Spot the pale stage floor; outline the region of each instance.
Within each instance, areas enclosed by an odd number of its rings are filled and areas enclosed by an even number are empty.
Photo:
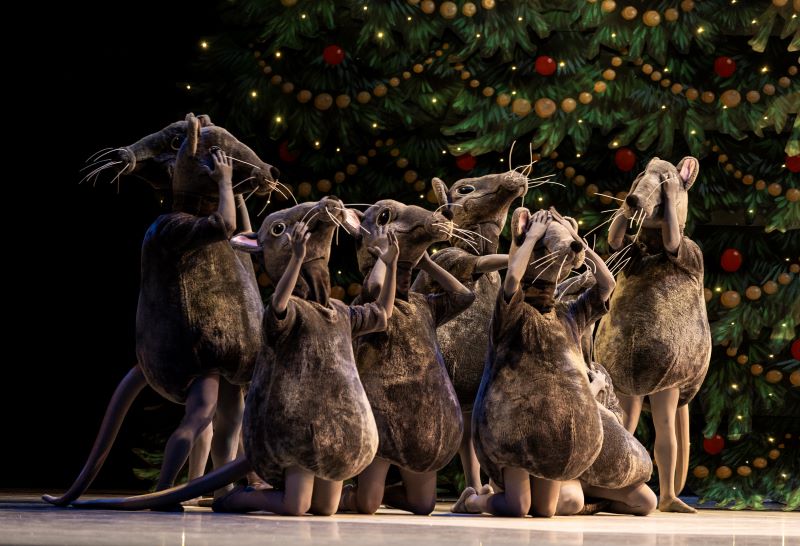
[[[339,515],[332,517],[280,517],[262,514],[247,515],[213,514],[210,509],[190,507],[183,513],[93,511],[55,508],[36,500],[33,495],[0,494],[0,544],[29,545],[135,545],[226,546],[320,544],[421,546],[426,544],[472,546],[529,544],[539,546],[555,545],[576,546],[626,545],[637,546],[800,546],[800,513],[706,510],[693,515],[655,513],[647,517],[600,514],[592,516],[516,519],[449,514],[448,505],[440,504],[432,516],[425,517],[408,515],[394,510],[383,509],[375,516]]]

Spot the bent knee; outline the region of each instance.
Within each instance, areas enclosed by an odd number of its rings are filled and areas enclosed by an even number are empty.
[[[367,498],[357,498],[356,506],[359,513],[364,514],[375,514],[380,507],[383,498],[374,496]]]
[[[311,504],[310,500],[304,499],[284,499],[284,515],[293,516],[302,516],[309,512],[311,508]]]
[[[573,515],[579,513],[584,507],[584,500],[575,496],[566,496],[563,498],[559,498],[559,499],[555,513],[559,515]],[[552,516],[544,516],[548,518]]]
[[[634,507],[635,511],[635,515],[640,515],[644,516],[649,514],[655,510],[657,506],[657,498],[654,492],[648,487],[644,485],[644,488],[637,492]]]
[[[435,497],[428,499],[423,499],[412,501],[410,504],[410,510],[413,514],[418,515],[428,515],[432,513],[435,508],[436,501]]]

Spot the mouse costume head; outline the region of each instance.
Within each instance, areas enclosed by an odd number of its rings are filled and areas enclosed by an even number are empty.
[[[678,194],[675,206],[681,231],[683,231],[686,222],[688,209],[688,190],[694,183],[699,172],[699,161],[695,158],[687,155],[675,166],[668,162],[655,157],[649,162],[644,172],[640,173],[634,181],[625,199],[622,209],[623,214],[629,219],[633,218],[642,223],[643,227],[653,229],[660,228],[663,222],[663,209],[662,204],[664,183],[670,178],[678,179],[681,190]]]
[[[220,149],[233,159],[234,170],[233,175],[234,193],[254,193],[264,196],[274,189],[279,172],[276,168],[264,162],[249,148],[224,129],[213,125],[203,126],[198,118],[189,113],[186,119],[186,137],[179,149],[172,183],[173,189],[173,209],[193,214],[208,214],[216,210],[218,199],[218,184],[210,177],[210,171],[213,167],[212,153]]]
[[[528,186],[528,178],[517,171],[508,171],[503,173],[486,175],[481,177],[461,179],[448,188],[442,180],[435,178],[431,182],[440,207],[451,214],[456,227],[476,232],[483,237],[471,237],[471,244],[458,237],[452,237],[451,244],[471,252],[476,252],[475,247],[480,255],[496,253],[500,235],[505,224],[509,209],[514,199],[524,196]]]
[[[444,215],[413,205],[406,205],[397,201],[387,199],[376,202],[361,214],[361,227],[355,235],[356,239],[357,257],[360,271],[366,275],[372,268],[376,260],[369,249],[378,245],[378,226],[393,230],[397,237],[400,251],[398,259],[397,288],[399,294],[406,294],[410,286],[412,268],[417,264],[425,251],[434,243],[447,241],[451,233],[451,222],[446,219]]]
[[[306,245],[306,253],[299,278],[292,294],[327,306],[330,291],[330,279],[328,267],[332,240],[337,227],[344,226],[351,233],[359,230],[359,220],[354,210],[344,208],[340,200],[332,195],[317,202],[307,202],[272,213],[266,217],[257,233],[242,233],[232,238],[231,242],[234,248],[252,253],[262,254],[267,274],[274,282],[281,278],[292,255],[292,249],[289,235],[296,224],[302,221],[307,224],[310,235]]]
[[[526,293],[526,298],[540,299],[545,307],[551,307],[556,285],[567,277],[572,269],[582,267],[585,257],[585,251],[582,244],[574,239],[566,228],[554,219],[549,224],[546,231],[533,248],[526,271],[521,281],[521,287]],[[516,253],[525,240],[532,213],[526,208],[520,207],[514,211],[511,222],[512,243],[509,255]],[[571,217],[563,217],[577,230],[577,223]],[[551,214],[557,214],[553,208]]]

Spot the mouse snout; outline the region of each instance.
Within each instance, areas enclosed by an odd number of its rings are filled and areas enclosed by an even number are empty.
[[[576,241],[572,241],[570,244],[570,248],[574,253],[580,252],[581,249],[582,251],[583,246],[580,242]]]
[[[625,202],[629,207],[634,208],[639,206],[639,199],[638,195],[630,194],[625,198]]]
[[[276,181],[280,178],[280,173],[279,169],[273,166],[269,166],[268,173],[272,180],[272,181]]]

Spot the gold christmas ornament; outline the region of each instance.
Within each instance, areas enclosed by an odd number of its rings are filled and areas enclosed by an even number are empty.
[[[438,204],[438,197],[436,193],[432,188],[431,190],[430,190],[426,193],[426,197],[427,201],[434,204]]]
[[[462,8],[462,12],[464,16],[471,17],[475,15],[477,11],[477,7],[474,3],[470,2],[466,2]]]
[[[345,171],[347,175],[351,176],[355,175],[358,171],[358,169],[357,165],[351,163],[346,166]]]
[[[779,87],[787,88],[791,85],[791,81],[789,77],[784,76],[780,78],[779,77],[778,83]]]
[[[354,297],[358,296],[361,292],[362,288],[362,285],[357,283],[352,283],[348,286],[347,290],[347,294],[351,297]]]
[[[594,184],[590,184],[586,187],[585,191],[586,195],[591,198],[595,197],[595,196],[599,190],[598,186]]]
[[[513,101],[512,106],[512,112],[517,115],[521,117],[527,116],[530,112],[532,107],[530,101],[522,98],[518,98]]]
[[[762,286],[763,292],[769,295],[774,295],[777,291],[778,289],[778,285],[775,281],[769,280]]]
[[[682,0],[681,5],[680,3],[681,10],[685,12],[689,12],[693,10],[695,6],[695,4],[693,0]]]
[[[713,292],[709,289],[708,288],[704,288],[704,298],[705,302],[709,302],[713,297]]]
[[[669,8],[665,10],[664,15],[665,20],[669,22],[673,22],[677,21],[679,17],[679,13],[677,9],[673,8]]]
[[[557,108],[556,103],[552,100],[548,98],[541,98],[536,101],[534,107],[535,111],[538,116],[542,118],[547,118],[551,116],[556,112]]]
[[[783,189],[780,183],[775,182],[770,184],[767,188],[768,193],[772,196],[779,196],[782,192]]]
[[[321,93],[315,97],[314,102],[314,106],[318,109],[322,111],[328,110],[332,106],[333,102],[333,98],[330,94],[326,93]]]
[[[600,200],[602,204],[608,204],[612,203],[612,198],[610,194],[604,192],[597,194],[600,196]]]
[[[745,292],[745,296],[750,300],[759,300],[762,294],[761,288],[757,286],[752,285],[748,286]]]
[[[439,9],[440,15],[446,19],[453,19],[458,13],[458,7],[454,2],[450,1],[446,1],[441,4]]]
[[[766,459],[763,457],[755,457],[752,463],[755,468],[760,469],[766,468],[768,463]]]
[[[499,106],[504,107],[508,106],[511,101],[511,96],[508,94],[504,93],[500,93],[496,98],[496,102]]]
[[[746,98],[748,102],[753,103],[757,103],[760,99],[760,93],[757,91],[753,90],[746,92]]]
[[[364,104],[368,103],[371,99],[371,94],[365,91],[361,91],[356,95],[356,99],[359,103]]]
[[[420,0],[407,0],[408,3],[412,5],[418,5],[420,2]]]
[[[781,371],[772,369],[774,370],[768,370],[765,376],[766,381],[773,384],[779,383],[783,379],[783,375]]]
[[[400,84],[400,79],[396,77],[392,77],[389,81],[390,86],[395,87],[399,86]]]
[[[736,357],[737,364],[744,365],[748,362],[749,358],[748,359],[747,355],[742,354]]]
[[[798,67],[793,65],[794,66],[790,66],[787,70],[788,73],[793,76],[797,74],[798,72]]]
[[[413,186],[416,192],[417,191],[423,191],[425,188],[425,182],[422,180],[417,180],[414,184]]]
[[[383,84],[377,84],[373,90],[373,94],[377,97],[381,97],[385,96],[388,90],[388,88]]]
[[[726,350],[726,354],[731,357],[737,356],[736,355],[738,351],[738,348],[733,346],[729,346]]]
[[[490,10],[495,8],[495,0],[482,0],[481,3],[482,7],[487,10]]]
[[[392,148],[390,151],[390,155],[393,157],[397,157],[400,155],[400,151],[399,148]],[[390,145],[388,142],[387,143],[387,145]]]
[[[297,2],[297,0],[281,0],[281,4],[286,7],[290,7],[294,6]]]
[[[482,90],[482,94],[486,97],[492,97],[495,91],[494,88],[490,87],[486,87]]]
[[[643,18],[644,24],[650,27],[654,27],[659,25],[661,21],[661,16],[657,11],[653,10],[649,10],[644,13]]]
[[[592,95],[588,92],[581,92],[579,95],[578,99],[581,103],[586,105],[587,104],[591,103],[593,98]]]
[[[412,75],[411,72],[407,71],[404,71],[402,74],[403,79],[410,79]]]
[[[647,63],[643,65],[641,69],[644,74],[649,75],[653,72],[654,68],[651,64]]]
[[[570,166],[564,169],[564,175],[567,179],[571,179],[575,176],[576,172],[574,168]]]
[[[582,186],[586,183],[586,179],[584,175],[576,175],[574,179],[573,178],[573,183],[577,186]]]
[[[800,386],[800,370],[794,370],[790,375],[790,382],[794,387]]]
[[[704,91],[701,96],[701,100],[705,103],[709,104],[715,101],[715,97],[714,93],[709,91]]]
[[[716,477],[723,480],[731,477],[732,473],[731,469],[726,466],[722,466],[717,468],[715,472]]]
[[[408,160],[405,158],[399,158],[396,162],[397,167],[400,168],[404,168],[408,166]]]
[[[683,90],[683,85],[679,83],[673,83],[671,87],[671,92],[674,94],[680,94]]]
[[[303,197],[309,197],[313,188],[309,182],[303,182],[298,185],[298,196]]]
[[[356,160],[358,165],[364,166],[365,165],[368,163],[368,159],[367,157],[363,155],[359,155]]]
[[[800,264],[794,263],[790,265],[790,272],[792,273],[796,273],[800,272]],[[787,190],[787,197],[789,192]]]
[[[778,7],[783,7],[788,4],[788,0],[772,0],[772,2],[773,6]]]
[[[751,365],[750,370],[751,374],[755,376],[758,376],[762,374],[764,370],[763,366],[759,364],[755,364]]]
[[[310,101],[313,97],[312,93],[308,90],[302,90],[298,92],[297,97],[298,102],[302,103],[306,103]]]
[[[317,189],[321,192],[326,193],[330,191],[332,186],[331,180],[327,179],[320,179],[317,183]]]
[[[431,14],[435,12],[436,7],[435,3],[431,0],[423,0],[421,3],[421,10],[426,14]]]
[[[752,185],[754,181],[754,177],[750,174],[747,174],[742,177],[742,180],[743,184],[748,185]]]
[[[332,287],[331,286],[330,297],[339,300],[343,300],[345,296],[345,289],[342,287],[337,285]]]
[[[720,298],[720,301],[723,306],[727,308],[733,308],[739,305],[741,301],[741,297],[739,293],[733,290],[730,290],[723,293]]]
[[[786,192],[785,196],[788,201],[793,202],[797,202],[800,198],[800,189],[795,188],[791,188],[786,191]]]
[[[295,87],[293,83],[289,82],[286,82],[282,84],[281,89],[283,93],[288,94],[292,92],[293,92],[294,88]]]
[[[741,100],[741,96],[738,90],[730,89],[723,92],[720,98],[721,102],[726,106],[730,108],[736,107],[740,104]]]
[[[774,460],[778,459],[779,458],[781,453],[778,449],[773,449],[769,451],[768,455],[769,459]]]
[[[416,181],[418,177],[418,173],[413,170],[409,170],[404,173],[403,177],[405,182],[410,184]]]
[[[762,90],[765,94],[769,96],[774,95],[774,94],[776,90],[774,85],[767,83],[769,84],[765,84],[762,88]]]
[[[745,465],[740,465],[742,466],[737,467],[737,474],[744,477],[750,476],[752,472],[752,470],[749,466]]]
[[[604,70],[602,74],[603,78],[610,81],[614,80],[616,76],[616,72],[612,69],[608,69]]]
[[[609,13],[613,12],[616,8],[616,3],[612,0],[604,0],[601,4],[601,10],[604,12]]]
[[[460,75],[461,79],[464,80],[468,79],[471,77],[471,73],[468,71],[462,71]]]
[[[696,478],[701,479],[702,479],[706,478],[709,474],[709,470],[706,466],[699,465],[693,469],[693,474]]]
[[[577,105],[575,99],[569,97],[561,100],[561,108],[564,112],[569,113],[573,112]],[[787,194],[788,196],[788,191]]]
[[[347,95],[342,94],[337,96],[335,102],[336,102],[336,106],[341,109],[346,108],[350,105],[351,101],[351,98]]]
[[[611,62],[612,66],[617,67],[621,66],[623,62],[622,58],[618,56],[616,56],[612,58]]]
[[[346,178],[345,172],[341,171],[337,171],[334,175],[334,183],[339,184],[343,183]]]
[[[563,161],[560,161],[556,162],[556,168],[560,170],[564,168],[565,166],[564,162]]]
[[[764,190],[766,187],[766,182],[763,180],[758,180],[755,185],[756,190]]]
[[[697,99],[699,95],[699,93],[697,89],[693,88],[690,88],[686,90],[685,94],[687,99],[692,101]]]
[[[413,66],[412,69],[414,73],[421,73],[424,69],[423,65],[418,63]]]
[[[785,273],[781,273],[778,277],[778,283],[782,285],[788,285],[791,281],[792,277],[789,273],[783,272]]]
[[[623,18],[627,20],[631,20],[635,19],[638,13],[637,9],[632,6],[627,6],[621,10],[621,14]]]
[[[469,84],[471,88],[476,88],[480,85],[480,81],[476,79],[472,79]]]
[[[660,71],[654,71],[650,76],[651,80],[654,81],[659,81],[662,77],[662,75]]]

